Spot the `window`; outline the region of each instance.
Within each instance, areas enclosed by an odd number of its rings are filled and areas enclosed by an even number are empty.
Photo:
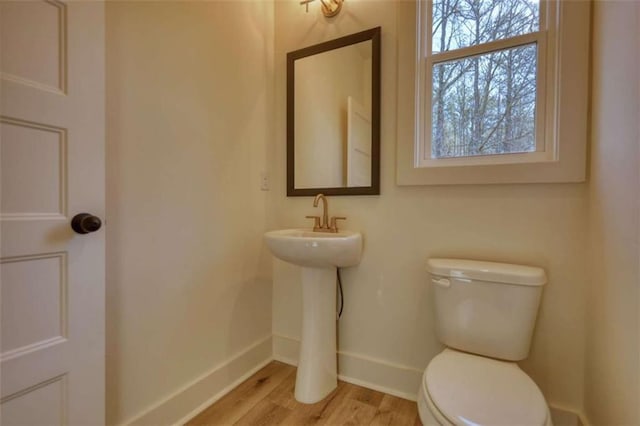
[[[410,15],[407,4],[399,6],[399,42],[398,169],[398,184],[546,182],[583,181],[586,162],[586,109],[588,90],[588,40],[589,2],[535,0],[417,0]],[[413,36],[413,70],[410,69],[405,43]],[[409,121],[404,112],[412,112],[413,126],[403,126]],[[407,148],[408,130],[413,130],[411,145]],[[409,84],[413,84],[413,96],[408,98]]]
[[[548,46],[554,46],[554,31],[549,31],[547,22],[554,22],[552,2],[536,0],[436,0],[421,3],[418,25],[422,58],[419,58],[422,78],[417,80],[417,91],[421,96],[418,112],[423,127],[418,148],[418,166],[424,167],[450,165],[545,161],[554,159],[553,139],[545,143],[545,98],[553,96],[553,87],[545,88],[545,77],[554,75],[553,58],[546,56]]]

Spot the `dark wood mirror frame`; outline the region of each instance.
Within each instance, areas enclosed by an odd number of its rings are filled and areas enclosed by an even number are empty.
[[[380,195],[380,95],[381,57],[380,50],[381,27],[370,29],[287,53],[287,196],[314,196],[319,193],[327,195]],[[295,95],[294,91],[295,85],[295,60],[370,40],[372,41],[372,73],[371,122],[372,126],[371,133],[372,152],[371,161],[371,186],[363,187],[299,188],[295,188],[294,164],[295,158],[295,108],[294,103]]]

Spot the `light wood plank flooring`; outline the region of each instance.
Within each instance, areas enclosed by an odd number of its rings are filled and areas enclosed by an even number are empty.
[[[262,369],[188,422],[188,426],[215,425],[249,425],[256,426],[279,425],[376,425],[409,426],[420,425],[416,403],[369,389],[339,381],[337,389],[320,402],[313,404],[303,404],[296,401],[293,394],[295,382],[296,368],[289,365],[274,361]]]

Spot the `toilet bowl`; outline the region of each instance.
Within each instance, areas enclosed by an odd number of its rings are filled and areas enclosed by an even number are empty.
[[[497,360],[461,352],[447,348],[433,359],[424,373],[417,400],[420,419],[425,426],[448,425],[485,425],[552,426],[549,410],[542,393],[534,382],[515,363]]]
[[[427,264],[434,290],[436,329],[439,340],[448,347],[431,360],[424,373],[419,390],[418,405],[420,419],[424,425],[487,425],[552,426],[549,409],[542,393],[535,382],[515,364],[528,356],[532,336],[543,286],[546,282],[546,275],[541,268],[500,263],[453,259],[430,259]]]

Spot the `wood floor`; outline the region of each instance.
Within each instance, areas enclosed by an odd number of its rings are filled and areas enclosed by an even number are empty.
[[[410,401],[340,381],[336,390],[320,402],[313,404],[303,404],[296,401],[293,394],[295,382],[296,367],[274,361],[255,374],[232,391],[189,421],[186,425],[254,425],[258,426],[277,425],[377,425],[409,426],[420,425],[415,402]]]

